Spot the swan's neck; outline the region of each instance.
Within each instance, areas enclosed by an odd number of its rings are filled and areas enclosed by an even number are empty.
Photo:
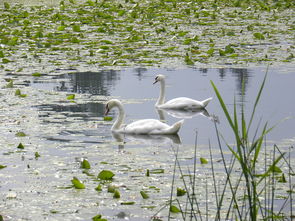
[[[165,100],[165,80],[161,80],[163,81],[160,81],[160,94],[158,99],[156,103],[156,107],[157,106],[164,104]]]
[[[115,131],[120,129],[122,124],[123,124],[125,116],[125,114],[122,104],[117,104],[118,109],[119,111],[119,115],[113,125],[111,129],[113,131]]]

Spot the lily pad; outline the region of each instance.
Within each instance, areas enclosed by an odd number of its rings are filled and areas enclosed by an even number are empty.
[[[71,181],[73,185],[76,189],[85,189],[85,186],[78,178],[74,177],[73,178]]]
[[[18,143],[20,144],[16,147],[19,149],[24,149],[24,145],[22,143]]]
[[[170,208],[170,212],[174,213],[178,213],[182,211],[177,207],[173,205],[171,205]]]
[[[87,161],[89,160],[83,159],[83,161],[81,163],[81,168],[86,169],[90,169],[91,167],[89,162]]]
[[[106,170],[101,171],[98,175],[98,178],[102,180],[112,180],[112,179],[115,175],[112,171]]]
[[[201,164],[208,164],[208,160],[202,157],[200,157],[200,160]]]
[[[102,120],[107,121],[112,121],[114,119],[112,117],[108,116],[104,116],[104,119]]]
[[[140,193],[143,199],[148,199],[149,197],[149,196],[146,192],[142,191],[140,191]]]

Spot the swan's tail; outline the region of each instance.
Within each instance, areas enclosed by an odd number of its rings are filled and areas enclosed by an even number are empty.
[[[177,134],[181,127],[184,121],[185,120],[181,120],[172,125],[168,132],[168,134]]]
[[[202,101],[201,102],[204,108],[208,105],[208,103],[214,98],[211,97],[209,98],[208,98]]]

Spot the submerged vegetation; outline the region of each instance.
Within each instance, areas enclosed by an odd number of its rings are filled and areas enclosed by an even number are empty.
[[[183,65],[198,66],[209,64],[213,66],[228,64],[244,65],[271,62],[275,64],[283,62],[294,63],[294,33],[295,3],[291,0],[274,0],[256,1],[242,0],[230,1],[226,0],[212,1],[177,1],[173,0],[141,1],[128,0],[120,1],[97,1],[92,0],[82,1],[61,1],[57,6],[27,6],[5,2],[0,11],[0,49],[1,67],[7,70],[12,70],[20,72],[27,68],[36,69],[45,68],[49,65],[65,68],[133,66],[179,66]]]

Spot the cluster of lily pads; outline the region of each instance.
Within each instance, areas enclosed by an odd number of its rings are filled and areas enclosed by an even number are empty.
[[[221,0],[217,1],[188,1],[164,0],[150,1],[136,1],[132,0],[104,1],[93,0],[79,1],[60,1],[59,6],[27,6],[5,2],[0,11],[0,66],[8,71],[17,66],[16,70],[20,71],[27,67],[36,67],[49,65],[75,68],[86,66],[92,67],[141,66],[171,66],[171,64],[178,66],[186,65],[190,66],[206,64],[216,65],[229,64],[243,65],[264,62],[278,63],[285,62],[294,63],[294,57],[294,1],[289,0],[247,1],[238,0],[234,1]]]

